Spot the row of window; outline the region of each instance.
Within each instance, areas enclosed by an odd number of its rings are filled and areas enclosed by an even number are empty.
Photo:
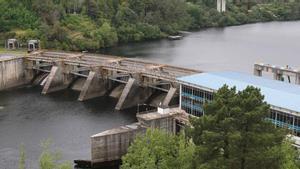
[[[182,85],[182,94],[187,96],[194,97],[196,97],[193,99],[197,99],[212,100],[213,98],[213,94],[210,92],[205,91],[200,89],[194,88],[188,86]]]
[[[185,110],[188,113],[195,116],[202,116],[204,113],[203,108],[203,104],[208,101],[211,101],[213,98],[213,93],[183,85],[182,84],[181,95],[181,109]],[[276,125],[279,127],[284,127],[290,129],[293,133],[295,135],[300,136],[300,117],[274,110],[271,110],[270,120]]]
[[[209,92],[202,90],[183,85],[181,91],[181,108],[187,112],[188,113],[195,116],[201,116],[204,114],[203,107],[204,103],[213,99],[213,94],[210,92]]]
[[[299,136],[300,136],[300,117],[289,114],[274,110],[271,110],[271,115],[270,117],[273,123],[279,127],[283,127],[292,130],[293,134]]]

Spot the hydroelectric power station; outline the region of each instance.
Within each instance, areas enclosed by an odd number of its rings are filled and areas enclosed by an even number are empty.
[[[93,168],[102,163],[119,160],[126,152],[130,144],[136,135],[144,132],[148,128],[158,128],[171,133],[177,133],[179,125],[183,125],[188,123],[188,116],[200,116],[205,115],[203,108],[203,103],[207,101],[213,100],[214,92],[223,85],[236,86],[238,90],[242,90],[248,86],[254,86],[261,89],[262,94],[265,95],[265,101],[271,105],[271,113],[268,119],[277,126],[289,129],[296,140],[300,134],[300,87],[299,83],[300,71],[286,67],[280,67],[264,64],[255,64],[254,69],[255,76],[233,72],[224,72],[206,73],[196,70],[126,58],[113,56],[86,54],[88,53],[75,53],[38,51],[22,56],[4,55],[0,57],[0,91],[6,89],[29,84],[32,85],[42,85],[42,94],[60,91],[69,88],[80,92],[77,100],[82,101],[106,95],[119,99],[115,107],[118,110],[125,109],[146,103],[158,108],[158,110],[137,114],[138,123],[123,126],[102,132],[91,136],[91,157],[90,164]],[[274,80],[256,76],[262,76],[263,71],[271,72],[274,76]],[[284,77],[288,77],[288,83],[294,80],[295,84],[286,83],[282,81]],[[295,141],[295,146],[300,146],[299,142]]]

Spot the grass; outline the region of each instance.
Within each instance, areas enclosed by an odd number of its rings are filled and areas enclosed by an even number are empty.
[[[8,54],[21,55],[25,55],[27,53],[26,49],[20,49],[12,50],[8,50],[4,48],[0,48],[0,54]]]

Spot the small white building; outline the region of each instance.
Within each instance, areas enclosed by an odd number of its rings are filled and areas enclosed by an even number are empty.
[[[40,41],[38,40],[29,40],[28,43],[28,52],[30,52],[35,51],[40,49]]]
[[[19,43],[17,39],[8,39],[5,44],[5,48],[8,49],[13,50],[19,48]]]

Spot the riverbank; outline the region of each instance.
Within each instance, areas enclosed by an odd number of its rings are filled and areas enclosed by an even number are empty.
[[[237,3],[227,2],[227,12],[219,13],[216,9],[214,1],[195,3],[182,1],[156,0],[152,3],[128,1],[122,3],[117,1],[90,1],[86,3],[78,3],[75,9],[69,4],[62,4],[52,0],[44,6],[40,6],[41,2],[36,1],[33,5],[26,2],[17,2],[18,6],[13,0],[0,2],[0,12],[4,15],[0,20],[0,24],[4,26],[0,28],[1,42],[9,38],[17,38],[21,43],[25,44],[28,39],[40,39],[42,43],[42,48],[51,49],[79,51],[86,50],[95,51],[101,48],[112,47],[121,44],[126,44],[130,42],[140,42],[163,38],[169,35],[175,35],[182,30],[200,30],[205,28],[218,27],[222,27],[260,22],[297,20],[300,19],[300,2],[270,3],[265,4],[251,3]],[[52,13],[56,15],[48,15]]]
[[[0,46],[0,55],[2,55],[6,54],[7,56],[7,54],[12,55],[23,55],[23,56],[28,52],[24,49],[10,50],[8,50],[4,48],[1,48]]]

